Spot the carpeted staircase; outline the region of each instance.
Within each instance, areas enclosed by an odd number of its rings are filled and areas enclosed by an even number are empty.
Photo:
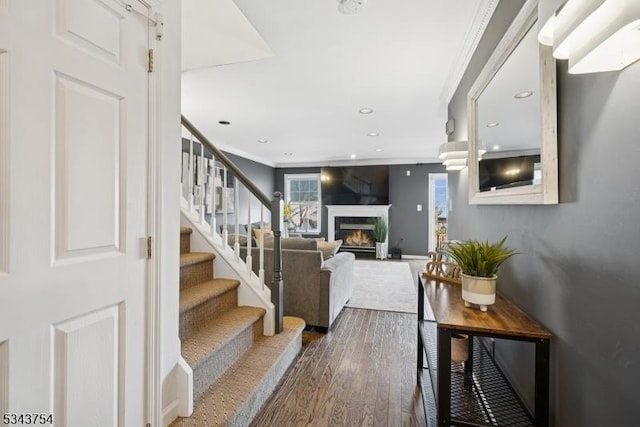
[[[170,426],[247,426],[258,412],[300,350],[302,331],[305,325],[302,319],[285,317],[283,333],[270,337],[263,336],[263,308],[239,306],[237,290],[240,284],[236,279],[215,278],[213,264],[215,257],[214,253],[190,252],[191,227],[180,227],[180,318],[179,333],[182,345],[182,355],[193,370],[194,413],[188,418],[178,418]]]

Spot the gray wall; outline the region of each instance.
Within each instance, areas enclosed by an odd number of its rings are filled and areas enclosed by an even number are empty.
[[[393,247],[397,245],[401,248],[403,255],[413,255],[426,256],[428,251],[428,236],[430,231],[428,222],[429,182],[428,177],[430,173],[442,173],[447,172],[442,164],[414,164],[412,165],[393,165],[389,167],[389,200],[391,204],[389,226],[389,246]],[[422,204],[422,212],[417,211],[417,204]],[[410,170],[410,177],[405,173]]]
[[[400,240],[399,246],[405,254],[426,256],[428,249],[428,174],[446,172],[441,164],[415,164],[411,165],[389,165],[389,202],[392,206],[390,210],[388,242],[390,247],[396,246]],[[276,179],[275,189],[284,193],[284,175],[299,173],[319,173],[321,168],[278,168],[275,173]],[[321,235],[327,238],[327,213],[323,204]],[[416,204],[423,204],[423,212],[417,212]],[[411,170],[411,176],[406,176],[406,170]]]
[[[228,158],[268,197],[271,198],[274,191],[274,177],[275,169],[269,166],[229,153],[225,152]],[[246,215],[248,203],[248,194],[246,189],[243,185],[240,191],[239,206],[239,211],[241,215]],[[251,222],[256,222],[260,220],[260,209],[261,203],[252,196],[251,207]],[[264,218],[267,222],[270,218],[270,212],[266,209],[264,211]],[[242,224],[248,222],[248,218],[240,218],[238,222]],[[229,221],[232,221],[233,215],[229,215]],[[221,223],[220,217],[217,222]]]
[[[559,143],[560,205],[550,206],[468,206],[466,169],[458,175],[450,175],[449,185],[454,208],[449,217],[449,232],[453,238],[497,239],[508,234],[508,244],[522,253],[507,262],[500,271],[498,290],[553,333],[551,357],[551,410],[552,426],[637,426],[640,422],[640,280],[640,169],[637,165],[640,154],[640,62],[620,72],[579,75],[568,75],[566,61],[558,61],[558,125]],[[483,39],[462,82],[449,106],[449,114],[458,124],[466,121],[466,91],[491,52],[499,36],[516,12],[515,2],[500,2],[488,37]],[[497,354],[518,389],[530,405],[532,400],[532,347],[506,342],[497,342]],[[454,138],[466,139],[466,129],[458,129]]]
[[[258,187],[261,190],[269,197],[273,196],[275,182],[274,181],[275,168],[229,153],[225,152],[226,156],[241,169],[243,173],[249,177]]]

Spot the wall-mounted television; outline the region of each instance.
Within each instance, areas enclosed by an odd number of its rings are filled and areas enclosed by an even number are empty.
[[[321,181],[322,201],[324,205],[384,205],[389,204],[389,167],[382,165],[374,166],[361,166],[327,167],[321,169]]]
[[[481,192],[540,183],[541,172],[540,165],[540,155],[527,155],[514,157],[482,159],[479,163],[479,189]]]

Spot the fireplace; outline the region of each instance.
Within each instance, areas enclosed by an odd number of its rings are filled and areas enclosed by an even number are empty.
[[[383,217],[389,224],[389,209],[391,205],[327,205],[328,215],[328,231],[327,236],[328,240],[343,239],[342,249],[354,252],[371,252],[375,253],[375,242],[374,231],[376,218]],[[388,241],[383,242],[384,253],[388,253],[387,249]]]
[[[375,234],[374,236],[375,221],[375,217],[335,217],[335,239],[342,239],[343,242],[341,247],[345,250],[359,252],[375,252]]]

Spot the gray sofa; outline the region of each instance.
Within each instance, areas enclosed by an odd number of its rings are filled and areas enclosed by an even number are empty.
[[[284,315],[300,317],[309,325],[329,329],[351,296],[353,288],[353,276],[355,256],[351,253],[345,252],[338,253],[327,260],[323,259],[322,252],[316,249],[317,242],[313,239],[295,238],[283,238],[282,243],[282,270],[284,286]],[[268,242],[265,242],[264,260],[265,278],[265,283],[270,284],[273,276],[273,249],[268,247]],[[252,248],[252,269],[257,274],[259,266],[259,248]],[[246,246],[240,250],[242,258],[246,260]]]

